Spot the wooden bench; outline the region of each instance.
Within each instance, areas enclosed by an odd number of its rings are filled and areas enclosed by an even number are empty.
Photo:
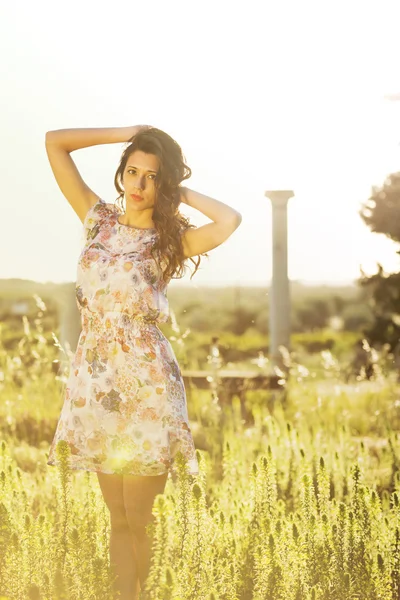
[[[216,371],[208,370],[182,370],[182,375],[189,398],[191,393],[192,388],[216,390],[220,404],[231,404],[233,395],[239,396],[241,407],[241,415],[247,424],[253,422],[251,413],[246,409],[245,402],[246,392],[250,390],[284,390],[286,386],[286,380],[275,374],[268,374],[253,370],[246,371],[222,369]]]

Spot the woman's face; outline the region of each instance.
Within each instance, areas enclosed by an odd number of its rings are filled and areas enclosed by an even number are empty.
[[[135,150],[128,158],[122,179],[125,192],[124,194],[126,205],[135,210],[140,210],[147,209],[154,206],[156,193],[155,180],[159,167],[159,161],[158,157],[152,154],[148,154],[139,150]],[[137,200],[131,196],[132,194],[140,196],[142,200]]]

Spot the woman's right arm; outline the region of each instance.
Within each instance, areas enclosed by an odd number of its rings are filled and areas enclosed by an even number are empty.
[[[46,144],[56,145],[60,148],[67,152],[72,152],[79,149],[96,145],[115,143],[122,143],[126,142],[131,138],[138,133],[141,128],[148,127],[144,125],[135,125],[137,126],[123,127],[91,128],[79,128],[52,130],[47,132],[45,138]]]
[[[145,125],[111,128],[79,128],[54,130],[46,132],[45,141],[46,151],[50,165],[59,188],[78,216],[82,223],[84,222],[87,212],[100,198],[85,182],[81,176],[74,161],[69,154],[75,150],[101,144],[127,142],[143,128],[149,127]]]

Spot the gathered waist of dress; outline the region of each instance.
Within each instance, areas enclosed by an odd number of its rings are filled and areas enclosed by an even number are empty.
[[[95,327],[109,329],[117,327],[146,327],[157,326],[159,319],[150,315],[132,314],[122,311],[112,311],[96,312],[87,310],[82,312],[82,328]]]

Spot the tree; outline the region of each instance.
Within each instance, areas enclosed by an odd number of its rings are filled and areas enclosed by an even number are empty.
[[[249,309],[239,306],[234,309],[226,312],[230,315],[231,321],[231,331],[237,335],[241,335],[245,333],[247,329],[253,326],[257,317],[257,311],[253,309]]]
[[[389,343],[392,351],[397,345],[400,338],[400,271],[392,274],[385,273],[382,265],[378,264],[378,272],[368,277],[363,271],[359,283],[365,291],[369,304],[374,315],[374,320],[372,324],[364,329],[364,335],[372,345],[379,343]],[[396,243],[400,244],[400,171],[388,176],[381,187],[373,186],[371,197],[363,204],[359,213],[361,217],[372,232],[383,234]],[[400,254],[400,250],[396,250],[396,254]]]
[[[400,243],[400,172],[388,175],[382,187],[372,186],[372,196],[363,204],[359,214],[371,231],[378,233],[382,233],[394,241]],[[400,254],[399,249],[396,253]]]
[[[297,309],[297,322],[301,331],[320,329],[326,327],[330,315],[329,304],[328,300],[316,298],[318,299],[310,299],[302,306]]]

